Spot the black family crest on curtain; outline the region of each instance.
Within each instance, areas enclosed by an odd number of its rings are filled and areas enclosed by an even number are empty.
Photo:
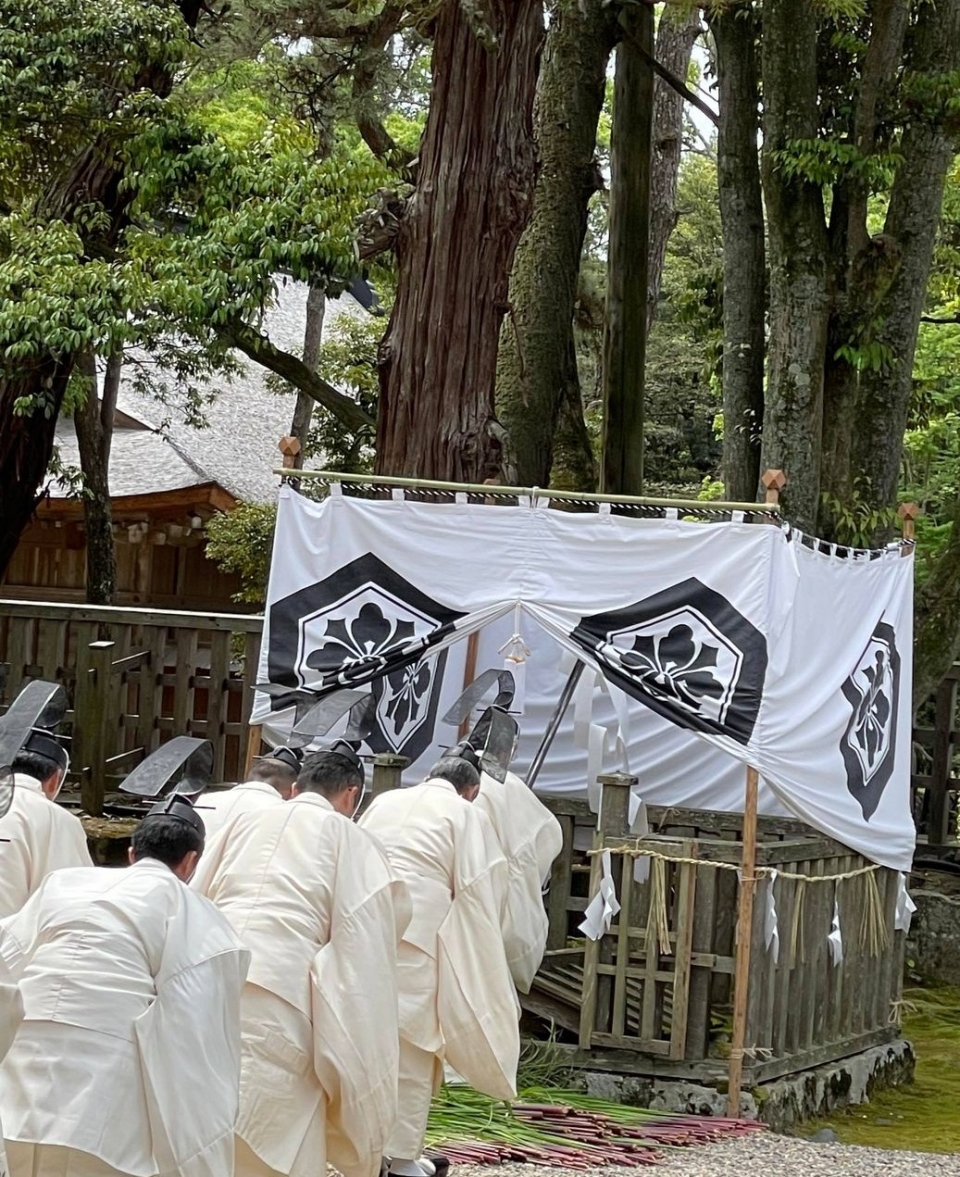
[[[760,710],[767,665],[766,637],[721,594],[707,587],[695,578],[690,578],[627,607],[581,619],[571,636],[596,658],[606,678],[636,699],[679,726],[693,730],[725,735],[745,745],[749,742]]]
[[[841,741],[840,749],[847,775],[847,788],[859,805],[867,822],[876,810],[894,769],[897,735],[897,716],[900,688],[900,658],[892,625],[882,621],[877,625],[855,669],[840,688],[851,709],[851,715]]]
[[[376,702],[376,727],[366,742],[374,752],[391,751],[416,760],[431,742],[446,658],[445,653],[429,661],[423,656],[453,630],[464,614],[443,607],[370,552],[346,564],[331,575],[274,603],[270,608],[269,681],[295,689],[306,686],[322,695],[344,687],[357,687],[369,683]],[[271,699],[271,709],[282,710],[289,703],[283,696]]]

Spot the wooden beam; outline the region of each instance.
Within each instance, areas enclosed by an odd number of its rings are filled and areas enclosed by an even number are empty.
[[[728,1115],[737,1118],[741,1115],[740,1105],[743,1073],[744,1051],[746,1047],[747,1014],[754,901],[756,882],[757,819],[759,774],[754,767],[747,768],[738,912],[733,1022],[730,1058],[729,1062]]]

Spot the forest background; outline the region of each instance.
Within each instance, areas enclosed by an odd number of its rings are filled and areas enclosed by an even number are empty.
[[[0,0],[0,575],[50,479],[67,480],[85,501],[89,600],[110,602],[115,580],[108,472],[113,413],[123,365],[149,354],[144,384],[172,409],[200,420],[211,386],[227,397],[238,353],[298,395],[290,433],[330,468],[450,480],[754,501],[763,469],[785,471],[784,513],[798,528],[846,546],[879,546],[894,534],[898,503],[919,502],[915,702],[924,702],[960,648],[960,0],[432,0],[9,0]],[[209,553],[244,575],[249,600],[262,600],[273,510],[250,505],[212,522]],[[309,284],[307,331],[300,354],[281,352],[260,329],[278,285],[294,278]],[[320,345],[324,305],[362,274],[376,289],[382,309]],[[67,412],[76,422],[82,469],[63,470],[55,448],[56,419]]]

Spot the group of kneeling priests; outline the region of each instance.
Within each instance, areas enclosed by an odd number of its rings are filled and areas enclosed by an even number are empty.
[[[519,991],[528,990],[547,941],[542,885],[562,842],[558,822],[517,776],[493,780],[469,748],[458,747],[439,761],[421,784],[380,794],[356,817],[364,792],[364,764],[346,742],[306,755],[280,748],[255,761],[248,781],[191,799],[175,791],[153,805],[135,829],[126,869],[92,866],[79,819],[54,802],[68,768],[65,752],[49,730],[36,726],[13,757],[14,795],[0,831],[0,1177],[273,1177],[324,1177],[328,1163],[347,1177],[433,1177],[445,1160],[423,1156],[428,1110],[446,1066],[477,1089],[502,1099],[514,1096],[519,1048]]]

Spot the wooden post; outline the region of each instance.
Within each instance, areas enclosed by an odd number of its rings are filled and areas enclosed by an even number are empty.
[[[597,830],[594,836],[594,849],[603,849],[606,837],[624,836],[628,831],[630,789],[639,782],[637,777],[618,773],[600,775],[601,796]],[[600,961],[602,941],[587,940],[585,945],[579,1041],[580,1050],[589,1050],[596,1027],[598,1007],[603,997],[603,1014],[608,1017],[611,994],[609,978],[605,978],[604,994],[600,993],[600,978],[596,968]],[[592,855],[589,891],[591,901],[598,891],[602,872],[601,855]],[[622,891],[622,877],[632,878],[623,868],[624,856],[614,856],[611,871],[618,894]]]
[[[778,469],[769,469],[761,475],[761,481],[765,489],[765,503],[772,506],[778,505],[781,490],[786,484],[786,477],[783,471]]]
[[[284,436],[277,445],[282,455],[282,465],[284,469],[292,469],[296,468],[296,459],[301,450],[301,443],[296,437],[288,436]]]
[[[86,814],[99,817],[103,815],[106,769],[106,761],[110,753],[107,747],[107,726],[110,721],[109,704],[114,642],[110,641],[95,641],[89,644],[90,665],[85,676],[78,678],[75,723],[83,732],[84,763],[80,765],[81,777],[81,806]]]
[[[391,753],[381,753],[375,755],[373,759],[373,771],[370,791],[372,796],[377,796],[385,792],[401,787],[403,770],[411,763],[407,758]]]
[[[907,556],[912,549],[915,538],[915,520],[922,513],[918,504],[914,502],[901,504],[898,510],[898,515],[901,521],[901,528],[902,538],[904,542],[901,549],[901,555]]]
[[[733,1029],[729,1067],[728,1116],[739,1118],[743,1064],[743,1052],[746,1045],[747,1015],[754,901],[756,886],[757,818],[759,774],[755,768],[748,766],[745,798],[738,912],[734,998]]]
[[[475,681],[479,638],[479,631],[475,631],[468,636],[467,641],[463,682],[464,691]],[[468,736],[471,729],[471,716],[466,716],[459,726],[458,739],[463,740]]]
[[[254,758],[260,754],[262,739],[262,725],[249,725],[247,746],[244,758],[242,780],[248,780]]]

